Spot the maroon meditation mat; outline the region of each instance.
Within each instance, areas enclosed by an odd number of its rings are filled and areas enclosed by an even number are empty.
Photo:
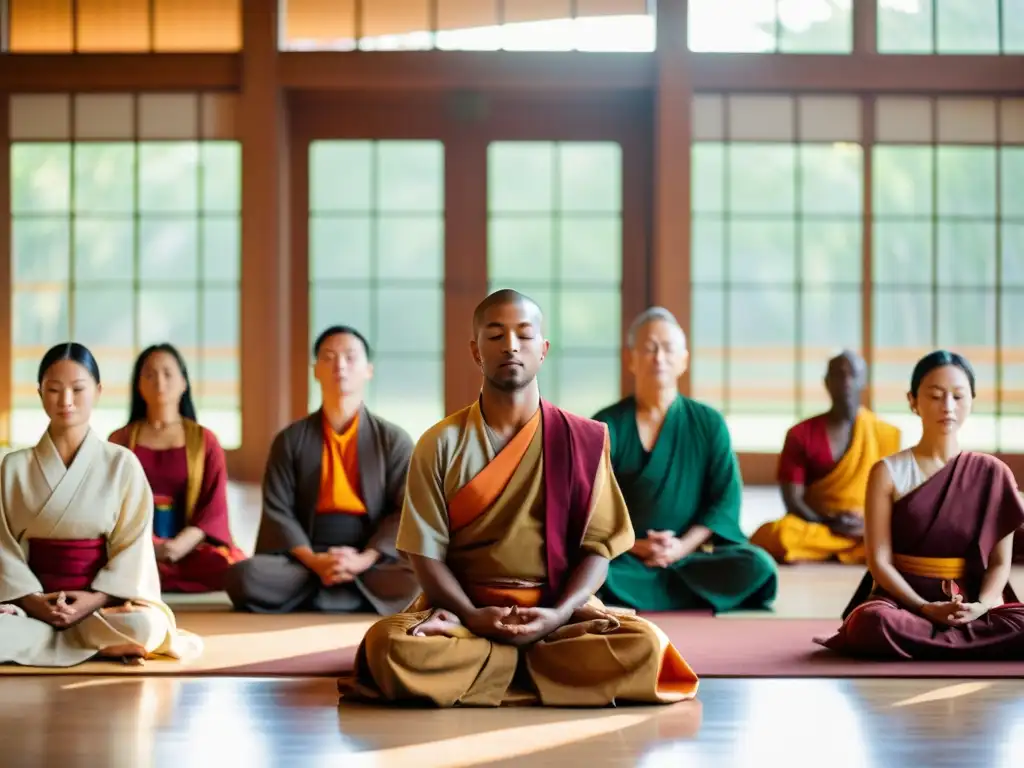
[[[839,625],[839,619],[736,618],[719,620],[704,613],[661,613],[646,615],[663,629],[700,677],[914,677],[943,678],[1024,678],[1024,662],[875,662],[846,659],[813,643],[813,638],[830,635]],[[186,664],[169,660],[153,660],[140,667],[111,662],[88,662],[73,668],[49,669],[0,665],[0,674],[126,674],[196,676],[338,676],[351,670],[358,641],[375,618],[370,616],[335,617],[313,614],[278,616],[201,611],[179,613],[179,625],[202,636],[206,647],[202,658]]]

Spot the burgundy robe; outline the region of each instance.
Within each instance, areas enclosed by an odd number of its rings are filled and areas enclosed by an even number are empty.
[[[1000,460],[988,455],[965,451],[920,486],[892,505],[892,551],[901,555],[938,558],[961,558],[966,561],[964,576],[956,580],[966,602],[977,601],[991,553],[997,542],[1024,525],[1024,507],[1011,471]],[[938,625],[916,612],[908,609],[873,582],[869,572],[846,612],[844,623],[836,634],[819,642],[826,647],[851,656],[917,660],[1024,659],[1024,609],[1008,584],[1003,596],[1005,603],[964,626]],[[904,574],[905,580],[926,601],[946,601],[941,579]]]
[[[162,592],[198,593],[224,590],[227,570],[235,563],[245,559],[244,553],[234,544],[229,527],[227,496],[227,472],[224,452],[213,433],[201,426],[201,443],[192,449],[187,435],[185,447],[157,450],[137,445],[134,439],[132,424],[111,434],[110,441],[129,447],[136,455],[143,467],[157,503],[165,499],[172,503],[178,516],[175,535],[187,526],[198,527],[206,537],[194,550],[175,563],[158,562]],[[193,474],[202,475],[195,493],[191,492],[190,481],[195,482]],[[166,540],[154,535],[154,546]]]

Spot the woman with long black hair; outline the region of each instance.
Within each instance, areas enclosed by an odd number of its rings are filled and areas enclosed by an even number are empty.
[[[165,343],[148,347],[139,356],[133,370],[131,409],[128,424],[113,433],[109,439],[132,450],[140,460],[153,491],[154,503],[154,541],[162,589],[166,592],[209,592],[223,589],[227,568],[246,557],[233,543],[229,527],[227,493],[227,473],[224,452],[215,435],[198,423],[185,362],[176,347]]]

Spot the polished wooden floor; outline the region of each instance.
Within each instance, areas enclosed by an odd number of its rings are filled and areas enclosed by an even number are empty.
[[[172,768],[370,767],[460,768],[467,766],[641,766],[645,768],[784,765],[788,768],[884,768],[903,766],[1009,768],[1024,765],[1024,687],[1015,681],[709,679],[703,683],[699,700],[664,708],[626,708],[592,711],[523,708],[496,710],[384,710],[353,705],[338,706],[333,680],[40,677],[5,678],[0,719],[0,763],[7,768],[58,766],[62,768]]]
[[[741,766],[801,768],[1016,768],[1024,765],[1024,682],[1017,680],[857,679],[703,679],[698,701],[662,708],[625,708],[594,711],[523,708],[496,710],[453,710],[381,709],[338,703],[334,679],[142,678],[59,676],[0,676],[0,768],[293,768],[388,768],[468,768],[472,766],[636,766],[654,768]],[[782,568],[774,619],[837,617],[863,572],[860,568],[831,565]],[[745,529],[774,513],[775,495],[747,493]],[[227,607],[222,594],[178,601],[193,610]],[[1013,582],[1024,587],[1024,569],[1015,569]]]

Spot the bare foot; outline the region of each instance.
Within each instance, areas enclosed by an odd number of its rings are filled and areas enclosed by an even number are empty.
[[[443,610],[437,610],[430,617],[410,630],[409,634],[415,636],[447,636],[452,629],[461,625],[460,620],[453,613]]]
[[[146,653],[145,648],[140,645],[133,643],[119,644],[121,645],[108,646],[100,651],[99,655],[103,657],[114,658],[122,658],[126,657],[137,658],[145,657]]]

